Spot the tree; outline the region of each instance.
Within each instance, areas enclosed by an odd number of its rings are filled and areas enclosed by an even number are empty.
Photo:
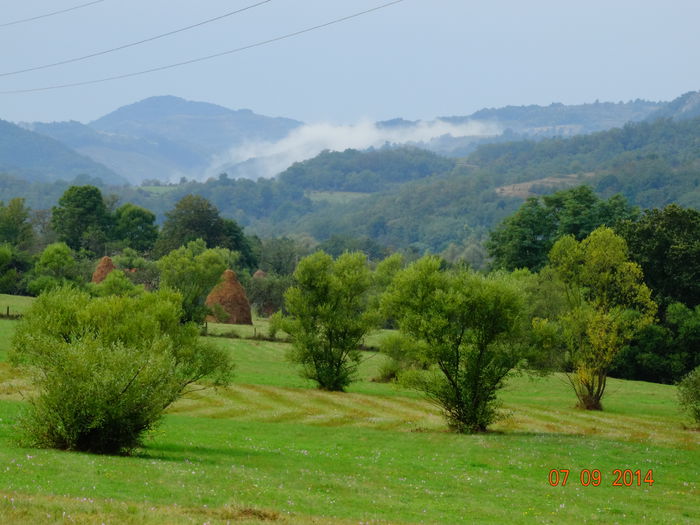
[[[101,248],[107,239],[110,228],[110,218],[102,194],[97,187],[90,185],[83,186],[72,186],[67,189],[58,201],[58,206],[52,208],[52,226],[59,236],[59,240],[64,241],[72,250],[78,250],[89,245],[94,253],[99,254]]]
[[[7,205],[0,201],[0,243],[8,243],[20,249],[25,250],[31,247],[35,236],[32,225],[29,219],[31,210],[25,206],[25,200],[22,198],[14,198],[9,201]]]
[[[263,240],[261,244],[261,249],[259,259],[260,268],[266,272],[277,274],[281,276],[291,275],[294,271],[298,262],[303,254],[304,250],[299,244],[290,238],[283,237],[281,238],[272,238]]]
[[[609,228],[602,227],[595,230],[580,243],[572,236],[564,236],[556,242],[549,255],[551,267],[565,285],[568,308],[557,320],[568,357],[567,367],[573,371],[566,374],[576,394],[580,408],[602,410],[601,400],[605,390],[607,377],[616,355],[635,333],[653,322],[657,306],[651,299],[651,291],[644,283],[641,268],[629,260],[626,242]]]
[[[54,243],[46,247],[42,253],[37,263],[28,276],[28,283],[27,287],[30,293],[37,295],[47,290],[71,283],[76,284],[79,280],[79,268],[73,252],[65,243]]]
[[[155,224],[155,215],[148,210],[130,203],[127,203],[117,209],[115,213],[115,218],[114,237],[119,240],[123,241],[127,247],[134,249],[140,252],[146,252],[152,249],[156,241],[158,234],[158,230]]]
[[[665,318],[658,324],[651,324],[642,329],[621,351],[616,357],[611,375],[620,378],[674,384],[700,364],[700,304],[692,310],[681,303],[675,302],[667,306]]]
[[[614,226],[619,220],[635,218],[638,211],[629,205],[623,196],[616,195],[607,200],[603,200],[596,196],[589,186],[580,186],[567,190],[560,191],[540,198],[529,198],[516,213],[507,218],[494,229],[487,244],[487,248],[496,268],[511,270],[519,268],[528,268],[534,271],[541,269],[547,262],[547,255],[557,238],[566,235],[571,235],[578,240],[583,239],[596,228],[602,225]]]
[[[443,410],[451,428],[458,432],[482,432],[497,418],[496,394],[506,377],[519,363],[524,355],[524,347],[516,342],[516,335],[522,326],[523,298],[517,287],[502,276],[485,277],[462,269],[442,270],[440,260],[433,256],[425,256],[398,273],[383,299],[383,310],[397,319],[400,331],[423,344],[416,347],[423,352],[422,358],[433,367],[428,373],[415,373],[409,382],[424,393]]]
[[[641,266],[644,272],[645,281],[655,294],[655,298],[661,305],[663,315],[667,305],[674,301],[679,301],[692,308],[700,304],[700,211],[671,204],[661,210],[657,209],[648,210],[636,221],[624,221],[616,229],[628,244],[631,258]]]
[[[695,424],[700,424],[700,365],[685,376],[678,384],[678,395],[681,406],[692,418]]]
[[[9,294],[20,294],[25,292],[25,284],[24,275],[31,267],[31,261],[30,257],[27,253],[20,250],[15,246],[11,244],[5,243],[0,246],[0,293]]]
[[[185,393],[195,383],[207,378],[215,384],[226,384],[232,367],[225,352],[199,338],[198,328],[194,324],[180,325],[181,297],[171,290],[140,294],[134,297],[112,295],[93,299],[86,293],[71,287],[62,287],[41,295],[20,322],[13,340],[11,359],[14,364],[27,366],[32,373],[37,391],[21,421],[25,441],[28,445],[100,453],[116,453],[127,452],[140,445],[144,433],[155,426],[166,408]]]
[[[208,294],[220,279],[224,271],[228,267],[227,260],[231,255],[228,250],[218,249],[207,249],[203,239],[198,239],[190,242],[186,245],[172,251],[157,262],[160,273],[160,286],[174,289],[181,293],[183,304],[183,322],[203,323],[208,311],[204,303]]]
[[[248,268],[254,268],[258,263],[249,242],[242,230],[235,221],[220,217],[218,209],[210,202],[203,197],[195,195],[187,195],[178,202],[173,210],[166,213],[166,218],[156,245],[156,253],[164,254],[197,239],[202,239],[207,247],[211,248],[220,247],[240,252],[241,256],[240,262]]]
[[[358,347],[367,332],[378,325],[379,316],[368,308],[372,278],[365,255],[358,253],[345,253],[335,260],[326,253],[319,251],[301,260],[294,274],[296,285],[288,289],[285,295],[285,306],[289,314],[283,321],[283,328],[292,338],[293,349],[290,355],[291,359],[302,366],[302,375],[316,382],[320,389],[342,392],[354,378],[360,357]]]

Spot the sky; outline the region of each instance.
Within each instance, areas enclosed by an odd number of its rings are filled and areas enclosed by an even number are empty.
[[[0,94],[0,118],[16,122],[76,120],[87,123],[119,107],[155,95],[170,95],[314,123],[343,124],[400,117],[410,120],[469,114],[484,107],[560,103],[571,104],[599,101],[670,100],[685,92],[700,89],[700,30],[700,3],[696,0],[589,0],[582,2],[531,0],[406,0],[344,22],[215,59],[139,76],[90,85],[18,94]],[[270,0],[238,14],[164,38],[78,62],[15,75],[5,73],[79,57],[155,36],[256,4],[262,0],[103,0],[79,9],[18,24],[9,23],[84,4],[90,0],[25,0],[3,3],[0,16],[0,92],[38,88],[125,74],[214,54],[282,36],[384,4],[390,0]]]

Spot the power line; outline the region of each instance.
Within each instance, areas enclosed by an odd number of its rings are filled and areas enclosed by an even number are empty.
[[[155,67],[141,71],[106,77],[92,80],[46,86],[37,88],[14,90],[0,91],[0,95],[18,94],[44,91],[95,84],[100,83],[143,75],[204,61],[240,52],[291,38],[316,30],[340,23],[403,2],[405,0],[395,0],[384,4],[321,24],[273,38],[230,50],[210,55],[183,61],[163,66]]]
[[[93,0],[93,1],[82,4],[68,8],[44,14],[0,24],[0,28],[5,27],[11,26],[33,21],[76,10],[93,5],[99,3],[106,1],[104,0]]]
[[[0,77],[10,76],[33,71],[40,70],[76,62],[103,55],[156,40],[179,33],[217,21],[271,2],[273,0],[264,0],[252,5],[233,11],[181,28],[151,37],[138,41],[129,43],[116,47],[78,57],[38,66],[28,68],[4,73],[0,73]]]

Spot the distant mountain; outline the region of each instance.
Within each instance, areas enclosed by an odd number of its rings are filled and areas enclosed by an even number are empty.
[[[675,120],[681,120],[692,119],[700,116],[700,91],[696,91],[686,93],[675,99],[648,116],[646,120],[654,120],[660,118],[671,118]]]
[[[28,128],[53,138],[117,172],[134,184],[138,184],[147,179],[176,180],[182,177],[201,178],[214,157],[249,141],[277,141],[302,123],[291,119],[262,116],[246,109],[234,110],[213,104],[189,101],[173,96],[156,96],[122,107],[86,125],[77,122],[41,123],[25,124]]]
[[[559,103],[554,103],[547,106],[530,105],[526,106],[508,106],[501,108],[489,108],[480,110],[468,116],[442,117],[442,120],[455,123],[461,123],[472,120],[495,122],[517,134],[532,137],[570,136],[599,131],[622,126],[628,122],[642,121],[653,112],[663,108],[666,103],[637,100],[628,102],[598,102],[576,105],[566,105]]]
[[[131,183],[137,185],[147,179],[173,180],[183,177],[191,177],[206,167],[206,161],[190,148],[161,137],[142,138],[100,131],[79,122],[71,121],[67,122],[23,124],[28,129],[55,139],[75,150],[75,151],[107,166],[119,173]]]
[[[57,140],[31,131],[6,121],[0,120],[0,173],[10,174],[30,181],[44,181],[69,180],[82,175],[102,179],[105,184],[118,185],[127,183],[126,179],[103,165],[86,156],[81,155]]]

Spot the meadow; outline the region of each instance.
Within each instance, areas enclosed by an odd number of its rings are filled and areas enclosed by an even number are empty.
[[[287,343],[219,337],[210,340],[230,352],[237,366],[232,386],[194,392],[172,406],[161,424],[133,456],[119,457],[23,448],[17,444],[15,424],[31,390],[29,380],[7,362],[7,352],[16,321],[0,320],[0,523],[6,523],[382,523],[698,523],[699,432],[686,428],[687,421],[679,411],[674,386],[611,379],[602,412],[586,412],[574,408],[574,396],[562,376],[513,376],[500,396],[508,416],[482,435],[458,435],[448,432],[439,410],[415,392],[373,380],[383,357],[375,352],[364,352],[358,381],[344,393],[318,392],[285,358]],[[252,327],[209,326],[211,334],[234,330],[244,337],[265,333],[264,321]],[[641,471],[641,484],[614,486],[614,469]],[[551,469],[569,469],[567,486],[551,486],[548,480]],[[585,469],[601,471],[600,486],[583,486],[580,474]],[[651,469],[653,485],[642,481]]]

